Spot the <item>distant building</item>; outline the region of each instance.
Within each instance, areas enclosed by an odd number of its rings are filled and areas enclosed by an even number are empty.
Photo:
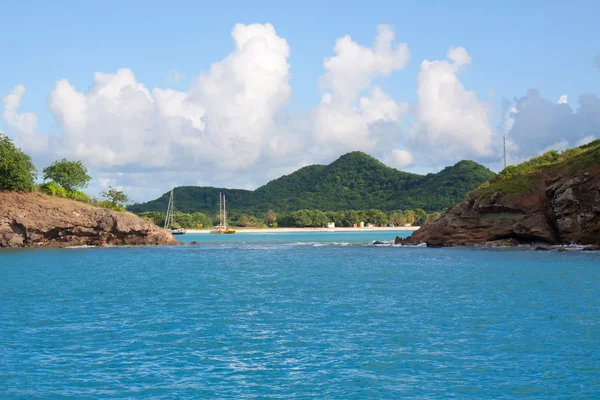
[[[327,227],[327,228],[331,229],[335,228],[335,223],[333,222],[328,222]]]

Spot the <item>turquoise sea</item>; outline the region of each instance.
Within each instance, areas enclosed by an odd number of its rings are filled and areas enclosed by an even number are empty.
[[[393,240],[396,232],[322,233],[207,235],[186,235],[181,239],[201,244],[174,247],[41,249],[0,252],[0,399],[77,399],[318,398],[331,399],[449,398],[600,399],[600,253],[573,251],[562,253],[512,249],[435,249],[369,245],[374,240]]]

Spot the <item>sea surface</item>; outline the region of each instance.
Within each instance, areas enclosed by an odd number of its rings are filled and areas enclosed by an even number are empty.
[[[338,232],[216,235],[186,235],[180,238],[200,245],[145,248],[85,248],[0,251],[0,399],[195,399],[199,398],[280,399],[307,398],[332,399],[449,398],[600,399],[600,252],[538,252],[525,249],[436,249],[370,245],[373,240],[390,240],[408,232]]]

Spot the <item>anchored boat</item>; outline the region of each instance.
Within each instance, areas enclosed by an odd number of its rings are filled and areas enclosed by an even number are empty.
[[[166,216],[164,225],[164,229],[170,230],[173,235],[178,235],[185,234],[186,230],[180,227],[176,228],[173,226],[174,222],[174,216],[173,218],[174,210],[174,203],[173,190],[172,188],[170,195]]]
[[[212,234],[235,234],[236,230],[228,228],[227,224],[226,213],[226,202],[225,195],[219,192],[219,216],[220,218],[219,225],[215,226],[210,232]]]

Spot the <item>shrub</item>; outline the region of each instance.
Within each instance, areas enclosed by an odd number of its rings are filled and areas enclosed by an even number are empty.
[[[54,181],[50,181],[39,186],[40,191],[51,196],[70,199],[83,202],[90,203],[92,202],[91,198],[87,194],[74,190],[68,190],[63,187],[55,182]]]
[[[51,181],[40,185],[40,191],[51,196],[66,198],[67,196],[67,192],[65,188],[59,185],[55,182]]]

